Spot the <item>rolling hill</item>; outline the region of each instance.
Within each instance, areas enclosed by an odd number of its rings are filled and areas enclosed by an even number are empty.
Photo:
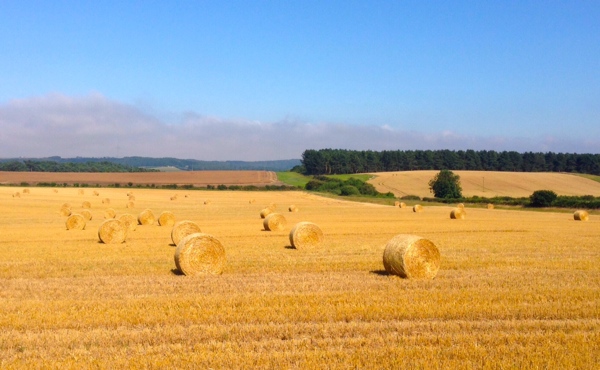
[[[600,196],[600,182],[595,181],[575,174],[559,173],[535,173],[513,172],[481,171],[452,171],[460,177],[463,196],[467,197],[476,196],[492,198],[496,196],[525,197],[530,196],[535,190],[551,190],[560,195],[580,196],[587,195]],[[425,171],[406,171],[373,173],[373,178],[368,182],[375,186],[379,192],[391,192],[399,197],[407,195],[417,195],[421,197],[427,197],[432,196],[428,183],[439,171],[429,170]]]

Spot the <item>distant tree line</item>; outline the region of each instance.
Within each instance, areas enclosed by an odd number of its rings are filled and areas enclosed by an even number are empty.
[[[109,161],[76,163],[68,162],[61,163],[53,161],[45,161],[25,160],[21,161],[13,160],[15,161],[0,162],[0,171],[31,172],[156,172],[156,170],[148,169],[108,162]]]
[[[553,153],[504,151],[447,150],[369,151],[361,151],[338,149],[323,149],[319,150],[305,150],[302,155],[301,165],[294,170],[310,175],[345,174],[390,171],[427,170],[475,170],[498,171],[531,172],[570,172],[600,175],[600,154]]]

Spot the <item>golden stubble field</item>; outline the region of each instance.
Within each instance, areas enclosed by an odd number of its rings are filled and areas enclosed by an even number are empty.
[[[450,220],[450,207],[426,207],[423,213],[413,213],[411,209],[333,200],[301,192],[190,191],[134,189],[135,208],[126,208],[128,189],[85,189],[83,196],[74,188],[32,188],[18,199],[10,196],[23,188],[0,187],[0,368],[53,368],[57,369],[106,368],[273,368],[355,368],[378,369],[419,368],[596,368],[600,358],[600,217],[593,214],[587,222],[574,221],[571,213],[535,212],[468,208],[465,220]],[[169,227],[139,225],[120,246],[100,244],[96,233],[107,207],[135,215],[149,207],[157,217],[162,211],[172,211],[179,220],[188,219],[199,223],[203,231],[217,237],[225,247],[228,262],[223,275],[191,277],[176,274]],[[383,273],[382,254],[387,241],[401,232],[427,237],[437,245],[442,255],[441,269],[434,280],[406,280]],[[292,250],[287,233],[300,220],[318,223],[325,235],[325,243],[315,250]],[[58,215],[62,203],[70,203],[76,213],[84,201],[90,201],[93,218],[82,231],[66,230],[65,217]],[[264,231],[259,211],[273,202],[288,221],[284,231]],[[286,212],[291,203],[298,206],[299,212]],[[100,202],[108,197],[110,205]]]

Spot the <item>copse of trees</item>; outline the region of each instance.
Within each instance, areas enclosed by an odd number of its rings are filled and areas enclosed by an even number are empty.
[[[41,161],[26,160],[22,161],[0,162],[0,171],[29,172],[156,172],[156,170],[123,165],[109,162],[108,161],[100,162],[70,163],[72,162],[62,163],[51,161]]]
[[[327,192],[330,193],[343,196],[361,196],[394,197],[393,193],[389,193],[383,194],[377,191],[373,185],[356,178],[351,178],[344,180],[323,176],[316,176],[305,185],[305,189],[311,191]]]
[[[302,164],[300,168],[308,175],[346,174],[391,171],[428,170],[474,170],[528,172],[566,172],[583,173],[600,175],[600,154],[552,153],[503,151],[443,150],[373,151],[361,151],[338,149],[322,149],[320,150],[305,150],[302,155]]]
[[[449,170],[442,170],[432,178],[429,182],[430,191],[433,193],[436,198],[446,198],[453,199],[462,198],[462,190],[460,182],[460,177]]]

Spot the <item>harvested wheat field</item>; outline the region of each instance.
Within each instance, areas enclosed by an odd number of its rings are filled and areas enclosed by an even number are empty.
[[[75,188],[50,189],[33,187],[27,197],[13,198],[16,188],[0,186],[0,369],[54,368],[256,368],[287,369],[516,368],[593,369],[600,363],[600,214],[592,212],[587,222],[574,221],[572,211],[562,213],[469,208],[467,218],[458,222],[447,217],[454,206],[428,206],[423,213],[412,213],[412,203],[405,208],[340,201],[301,192],[183,191],[176,202],[170,201],[173,190],[136,189],[136,209],[173,212],[179,220],[192,220],[221,243],[227,258],[220,275],[183,276],[175,266],[171,228],[152,223],[128,232],[124,243],[106,244],[98,241],[98,228],[103,221],[101,198],[110,198],[117,217],[128,212],[126,189],[101,188],[102,197],[93,196],[92,189],[80,196]],[[406,279],[386,273],[382,256],[387,243],[398,234],[417,235],[434,243],[440,254],[439,270],[433,279]],[[291,248],[288,232],[300,222],[314,222],[325,235],[319,248],[299,249]],[[286,229],[280,232],[265,232],[258,213],[270,203],[297,206],[302,211],[286,213]],[[87,222],[85,230],[68,231],[60,211],[62,204],[78,205],[87,200],[98,215]],[[210,197],[210,208],[201,202]]]
[[[574,174],[558,173],[535,173],[513,172],[483,171],[451,171],[460,176],[463,196],[468,197],[476,196],[492,198],[498,196],[521,197],[527,197],[537,190],[552,190],[561,195],[581,196],[586,195],[600,196],[600,183]],[[368,182],[374,185],[377,190],[384,193],[391,192],[398,197],[409,195],[417,195],[421,197],[432,197],[428,183],[440,171],[428,170],[422,171],[382,172],[371,174],[375,176]]]

